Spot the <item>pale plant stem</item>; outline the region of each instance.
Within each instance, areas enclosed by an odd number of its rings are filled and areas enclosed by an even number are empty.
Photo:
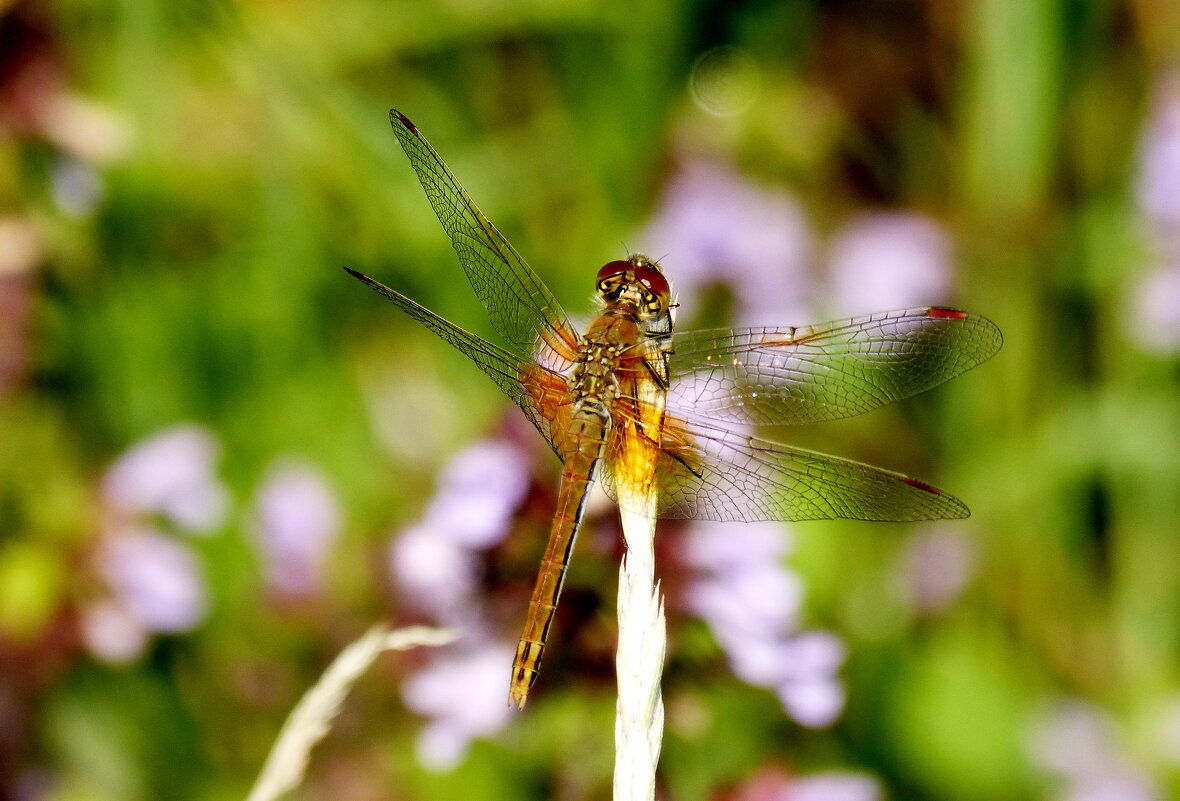
[[[616,756],[614,782],[614,801],[653,801],[655,794],[656,770],[662,743],[664,715],[661,685],[666,646],[666,631],[663,604],[655,578],[654,545],[657,505],[657,490],[654,473],[658,452],[639,429],[624,437],[624,448],[614,473],[626,550],[621,564],[617,605],[619,628],[616,662],[618,693],[616,712]],[[636,422],[636,428],[648,431],[661,431],[665,397],[660,389],[652,382],[640,389],[644,419]]]
[[[618,598],[619,635],[616,662],[618,689],[616,715],[614,801],[650,801],[654,799],[656,771],[662,742],[664,712],[661,688],[666,642],[664,607],[654,576],[654,557],[653,548],[655,497],[649,492],[647,498],[625,498],[620,486],[621,515],[627,548],[620,571]],[[651,514],[641,514],[633,504],[646,500]]]
[[[290,713],[246,801],[272,801],[297,786],[302,778],[311,749],[325,736],[349,690],[384,650],[405,650],[419,646],[440,646],[453,641],[457,635],[453,631],[423,627],[411,627],[390,631],[385,624],[378,624],[343,650],[313,686],[308,690]]]

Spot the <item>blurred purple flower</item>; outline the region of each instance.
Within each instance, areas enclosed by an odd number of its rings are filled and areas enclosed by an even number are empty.
[[[485,439],[459,452],[443,470],[437,489],[422,520],[404,529],[393,542],[390,549],[390,566],[402,598],[415,609],[428,613],[438,622],[453,625],[478,619],[482,613],[473,595],[477,580],[479,553],[499,543],[508,532],[514,513],[525,497],[529,481],[527,464],[521,451],[506,441]]]
[[[902,556],[903,570],[914,603],[919,612],[928,613],[940,611],[950,604],[970,579],[975,567],[975,553],[969,540],[953,530],[938,528],[929,528],[921,531],[907,540]]]
[[[799,205],[785,191],[757,188],[725,165],[704,161],[691,161],[680,169],[663,192],[655,218],[641,238],[654,259],[668,253],[676,264],[676,287],[689,299],[711,285],[724,282],[734,293],[738,302],[737,313],[741,324],[782,324],[784,320],[805,319],[811,285],[808,269],[812,239]]]
[[[1149,777],[1116,752],[1112,721],[1096,708],[1078,701],[1067,701],[1051,710],[1034,729],[1029,747],[1033,759],[1062,783],[1063,791],[1058,797],[1066,801],[1158,801],[1162,796]]]
[[[181,425],[158,433],[140,442],[124,453],[107,471],[103,485],[104,500],[112,509],[123,514],[161,513],[176,525],[189,532],[206,532],[219,526],[225,518],[228,505],[228,492],[215,476],[213,470],[220,448],[211,433],[196,425]]]
[[[219,448],[213,436],[202,428],[186,424],[162,431],[136,444],[117,459],[103,477],[102,494],[106,507],[106,519],[95,550],[95,566],[112,594],[83,608],[80,631],[92,654],[107,662],[124,662],[139,656],[152,633],[179,633],[193,629],[207,613],[206,590],[195,555],[189,547],[154,529],[140,518],[158,514],[185,531],[207,531],[219,525],[225,517],[229,494],[212,472]]]
[[[797,776],[776,768],[764,768],[732,793],[733,801],[877,801],[882,797],[879,783],[870,775],[848,771],[836,771]]]
[[[478,571],[478,553],[453,542],[445,533],[421,522],[404,529],[390,546],[390,569],[396,581],[399,595],[412,609],[429,614],[436,622],[454,625],[478,612],[473,597]]]
[[[780,801],[878,801],[881,797],[881,789],[879,783],[873,778],[867,775],[851,772],[830,772],[804,776],[791,780],[782,795]]]
[[[472,739],[499,731],[511,714],[505,699],[507,668],[514,656],[515,644],[489,642],[483,604],[477,594],[480,553],[504,540],[516,511],[525,498],[530,478],[523,452],[505,440],[484,440],[458,453],[443,471],[436,490],[421,521],[403,529],[390,545],[390,566],[400,596],[408,606],[431,617],[436,622],[462,629],[466,642],[437,653],[426,666],[403,683],[402,694],[409,708],[431,719],[418,737],[418,755],[423,765],[445,771],[462,760]]]
[[[887,308],[901,308],[943,302],[949,299],[951,280],[951,245],[947,233],[932,220],[918,214],[893,212],[862,215],[845,225],[835,236],[830,246],[829,264],[834,306],[849,314],[860,314]]]
[[[454,456],[443,472],[438,487],[425,515],[424,522],[458,544],[477,549],[485,549],[499,543],[507,533],[514,512],[523,500],[529,484],[528,467],[523,454],[518,448],[503,440],[484,440],[464,449]]]
[[[1180,257],[1175,263],[1159,267],[1141,276],[1132,296],[1130,315],[1131,332],[1141,344],[1152,350],[1168,353],[1180,350]]]
[[[798,616],[803,594],[802,582],[782,565],[782,558],[788,549],[785,532],[780,524],[734,524],[689,529],[685,547],[685,560],[700,572],[685,590],[687,605],[707,622],[717,642],[727,654],[734,673],[745,682],[775,690],[787,714],[802,725],[815,728],[832,724],[844,707],[844,690],[836,674],[844,659],[844,647],[837,637],[825,632],[798,632]]]
[[[322,474],[312,466],[298,463],[283,463],[272,467],[255,501],[254,534],[264,554],[268,584],[275,593],[287,597],[305,597],[317,593],[325,560],[339,529],[340,514],[335,497]]]
[[[505,700],[505,666],[512,661],[514,650],[509,644],[486,642],[435,660],[428,667],[408,678],[402,686],[402,698],[411,710],[431,719],[418,737],[418,757],[424,765],[437,770],[447,770],[462,761],[472,740],[498,731],[510,720],[511,710]]]
[[[1132,336],[1148,349],[1168,353],[1180,352],[1180,71],[1162,78],[1157,87],[1153,110],[1142,143],[1136,193],[1141,212],[1146,219],[1156,266],[1137,277],[1137,285],[1133,287],[1127,311],[1128,327]]]
[[[177,633],[192,629],[206,614],[205,589],[192,551],[185,545],[149,529],[131,528],[106,534],[99,547],[98,566],[118,603],[150,632]]]
[[[81,637],[90,653],[100,660],[110,664],[120,664],[129,662],[139,657],[146,647],[149,635],[141,621],[137,619],[123,606],[111,599],[103,599],[83,608],[79,622]]]
[[[719,571],[726,570],[739,570],[747,566],[777,565],[790,551],[791,544],[788,530],[778,523],[760,523],[752,524],[733,522],[692,528],[685,534],[683,556],[689,564],[703,570]]]
[[[846,657],[843,643],[833,634],[821,631],[803,632],[786,642],[782,676],[777,683],[779,697],[789,715],[803,725],[814,729],[833,724],[843,710],[845,699],[843,685],[836,676]]]
[[[745,566],[737,570],[730,569],[695,581],[690,588],[687,598],[690,608],[729,638],[744,639],[748,637],[773,638],[794,628],[802,597],[802,588],[798,577],[772,563],[755,566]]]
[[[1139,206],[1154,229],[1154,234],[1172,245],[1168,250],[1175,256],[1176,237],[1180,236],[1180,72],[1163,78],[1157,87],[1153,108],[1141,148],[1140,163],[1136,191]]]

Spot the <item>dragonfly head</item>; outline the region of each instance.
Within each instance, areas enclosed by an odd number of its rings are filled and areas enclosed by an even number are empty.
[[[671,303],[671,289],[669,283],[656,263],[639,254],[633,254],[626,260],[610,261],[599,270],[596,282],[597,293],[606,304],[628,303],[634,306],[640,316],[647,318],[663,315],[669,310]]]

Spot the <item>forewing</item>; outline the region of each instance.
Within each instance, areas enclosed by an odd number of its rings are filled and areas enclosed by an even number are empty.
[[[438,155],[409,119],[392,109],[390,117],[394,132],[407,155],[436,214],[448,236],[466,274],[494,327],[518,355],[532,357],[539,354],[546,366],[553,367],[573,359],[576,350],[577,334],[556,299],[537,275],[479,210]]]
[[[861,414],[936,386],[993,356],[1003,343],[999,329],[984,317],[935,306],[886,312],[804,327],[690,331],[673,334],[668,406],[692,418],[721,423],[763,426],[789,425],[832,420]]]
[[[375,280],[358,272],[345,268],[350,274],[387,298],[409,315],[475,362],[523,412],[559,456],[564,455],[561,446],[569,412],[566,384],[564,377],[529,360],[521,358],[458,327],[421,305]]]

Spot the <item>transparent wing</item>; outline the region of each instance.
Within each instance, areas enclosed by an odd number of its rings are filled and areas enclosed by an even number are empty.
[[[829,323],[797,327],[692,331],[673,334],[668,405],[694,418],[726,424],[775,426],[833,420],[861,414],[936,386],[990,358],[1003,344],[999,329],[984,317],[935,306],[878,313]]]
[[[438,155],[409,119],[392,109],[390,118],[393,129],[454,249],[469,280],[496,330],[511,346],[512,352],[529,357],[539,356],[547,366],[556,366],[574,358],[579,336],[558,302],[538,276],[479,210]]]
[[[569,406],[567,385],[563,376],[529,360],[523,359],[458,327],[412,300],[375,280],[345,267],[350,274],[390,300],[405,312],[475,362],[523,412],[559,456],[564,458],[564,434],[568,429]]]
[[[970,514],[963,502],[923,482],[892,471],[783,444],[716,426],[666,417],[656,464],[656,478],[659,489],[658,516],[662,518],[687,518],[718,521],[741,521],[843,519],[882,521],[908,521],[963,518]],[[609,469],[603,472],[605,488],[612,498],[617,497]],[[608,442],[608,459],[621,449],[616,427],[613,439]]]
[[[659,517],[717,520],[801,520],[838,518],[899,521],[966,517],[969,512],[963,503],[925,483],[891,471],[778,443],[738,431],[740,426],[714,424],[667,415],[659,435],[656,475],[660,490]],[[519,406],[560,458],[565,456],[570,406],[569,393],[564,376],[498,347],[454,325],[401,294],[364,275],[348,269],[349,273],[371,287],[474,361]],[[617,419],[651,419],[635,397],[619,397],[611,407]],[[621,450],[621,432],[633,428],[616,424],[608,442],[608,461]],[[609,470],[603,472],[604,486],[615,497]]]

